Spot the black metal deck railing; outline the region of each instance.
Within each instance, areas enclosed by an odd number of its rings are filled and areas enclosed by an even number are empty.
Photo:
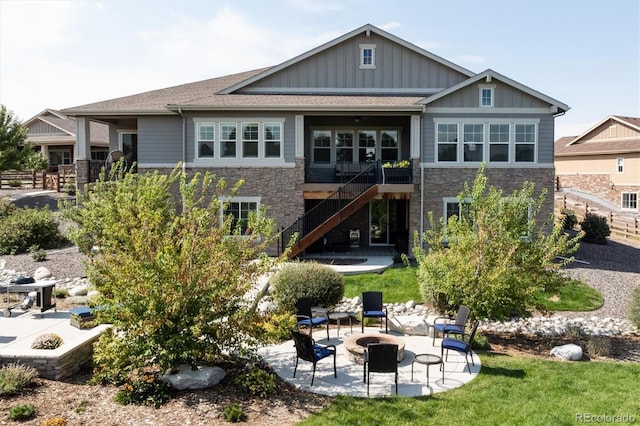
[[[309,163],[305,164],[305,183],[346,183],[366,169],[371,171],[371,164],[375,165],[379,184],[385,183],[392,184],[412,183],[413,179],[413,172],[411,162],[407,160],[399,163],[405,163],[404,167],[393,167],[399,162],[382,164],[379,160],[373,163],[369,162],[361,162],[357,163],[349,162]]]
[[[335,192],[296,220],[295,222],[280,232],[280,237],[278,241],[278,250],[280,254],[283,253],[292,237],[297,233],[298,235],[297,240],[299,241],[331,217],[337,213],[354,199],[363,193],[369,188],[379,182],[381,178],[380,173],[380,162],[370,163]]]

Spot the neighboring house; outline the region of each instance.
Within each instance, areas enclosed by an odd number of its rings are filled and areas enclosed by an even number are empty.
[[[623,117],[612,115],[602,120],[579,136],[563,137],[555,141],[555,164],[558,188],[567,191],[580,191],[589,193],[607,201],[623,211],[638,212],[638,195],[640,191],[640,118]]]
[[[77,124],[74,118],[52,109],[46,109],[37,115],[22,124],[28,129],[27,141],[36,145],[49,161],[50,171],[57,171],[58,165],[70,165],[74,163],[74,150],[76,143],[76,134]],[[96,122],[91,122],[91,130],[90,159],[95,160],[100,160],[104,162],[107,156],[109,147],[109,126]]]
[[[432,210],[436,217],[458,213],[457,196],[466,182],[472,182],[480,165],[485,162],[490,183],[509,193],[521,187],[524,181],[533,181],[553,194],[554,182],[553,150],[555,117],[570,109],[567,105],[489,69],[477,74],[371,25],[366,25],[285,62],[280,65],[66,109],[64,113],[77,117],[79,146],[86,146],[92,132],[88,123],[94,120],[109,124],[110,150],[119,149],[132,161],[137,161],[139,172],[158,169],[166,172],[181,162],[187,171],[210,170],[232,182],[242,178],[246,183],[234,199],[230,212],[239,220],[260,206],[266,206],[279,227],[294,225],[283,232],[285,239],[293,232],[302,233],[297,250],[347,250],[349,246],[396,246],[405,253],[414,232],[428,229],[427,213]],[[77,159],[79,185],[88,181],[89,158],[85,156]],[[550,195],[544,213],[550,215],[554,205]],[[344,184],[357,175],[357,183]]]

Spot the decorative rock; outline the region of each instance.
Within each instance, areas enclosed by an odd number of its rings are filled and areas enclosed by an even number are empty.
[[[417,316],[397,316],[390,319],[388,323],[389,325],[389,329],[403,334],[410,335],[431,336],[432,328],[424,319]]]
[[[88,299],[92,299],[99,296],[100,294],[100,292],[96,290],[92,290],[87,293],[87,297]]]
[[[407,309],[413,309],[415,306],[415,301],[413,300],[411,300],[405,303],[406,310]]]
[[[557,346],[553,347],[550,352],[551,354],[563,359],[567,360],[578,361],[582,359],[583,353],[582,348],[575,344],[565,344],[567,345]]]
[[[68,291],[69,296],[86,296],[88,293],[88,286],[84,285],[80,285],[72,288]]]
[[[200,389],[212,387],[219,383],[226,375],[225,371],[219,367],[199,367],[193,371],[189,365],[181,365],[176,373],[164,375],[159,379],[169,384],[174,388],[178,390],[193,389]]]
[[[35,280],[42,280],[47,279],[52,277],[53,275],[50,270],[47,267],[41,266],[35,270],[33,278],[34,277]]]

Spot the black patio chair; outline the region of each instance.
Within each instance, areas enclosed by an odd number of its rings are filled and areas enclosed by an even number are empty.
[[[326,326],[327,338],[329,341],[329,319],[325,316],[314,316],[311,309],[311,298],[301,298],[296,301],[296,316],[298,328],[302,326],[309,328],[309,334],[312,338],[313,327],[325,324]]]
[[[293,375],[295,379],[299,358],[300,359],[313,363],[313,371],[311,383],[311,386],[313,386],[317,362],[332,355],[334,359],[334,377],[337,378],[336,359],[336,349],[335,345],[322,345],[316,344],[312,338],[308,335],[294,330],[291,332],[296,350],[296,362]]]
[[[367,396],[369,396],[370,373],[394,373],[395,379],[395,391],[398,395],[398,362],[397,358],[398,354],[398,345],[385,343],[368,344],[364,352],[364,380],[367,384]]]
[[[448,362],[448,350],[454,350],[464,354],[467,368],[470,370],[468,359],[469,355],[471,355],[472,366],[473,364],[475,366],[471,352],[473,340],[479,324],[479,321],[474,321],[470,335],[463,333],[461,338],[450,338],[447,334],[443,340],[441,350],[441,358]],[[443,357],[445,348],[447,351],[446,358]],[[444,362],[440,367],[444,369]]]
[[[364,328],[365,318],[380,318],[380,328],[382,325],[382,318],[385,318],[385,333],[388,333],[388,319],[387,310],[383,305],[383,297],[382,292],[372,291],[362,293],[362,312],[361,329],[364,334]]]
[[[433,327],[433,341],[432,343],[435,347],[435,341],[439,331],[443,337],[447,334],[454,334],[463,335],[465,330],[470,313],[470,309],[466,306],[460,305],[455,318],[449,317],[438,317],[434,320]],[[437,322],[439,321],[447,321],[445,322]]]

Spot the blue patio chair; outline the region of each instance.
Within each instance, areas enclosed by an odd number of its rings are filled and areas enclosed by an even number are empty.
[[[294,330],[291,331],[296,351],[296,362],[293,375],[295,379],[299,358],[300,359],[313,363],[313,371],[311,383],[311,386],[313,386],[317,362],[332,355],[334,359],[334,377],[337,378],[336,359],[336,349],[335,345],[322,345],[316,344],[310,336]]]
[[[398,394],[398,345],[386,343],[375,343],[367,345],[364,352],[364,380],[367,384],[367,396],[369,396],[370,374],[371,372],[378,373],[394,373],[395,377],[395,393]]]
[[[380,328],[382,325],[382,318],[385,318],[385,333],[388,333],[388,319],[387,310],[383,305],[383,297],[382,292],[372,291],[362,293],[362,313],[361,328],[364,333],[364,328],[365,318],[380,318]]]
[[[435,342],[438,332],[444,337],[447,333],[462,335],[464,332],[470,313],[470,309],[464,305],[460,305],[457,314],[455,318],[449,317],[438,317],[434,320],[433,327],[434,328],[433,335],[433,341],[432,343],[435,347]],[[437,322],[445,320],[447,322]]]
[[[312,337],[313,328],[324,324],[326,325],[327,339],[329,339],[329,319],[325,316],[314,316],[311,307],[311,298],[301,298],[296,301],[296,316],[298,328],[303,327],[308,327],[310,336]]]
[[[468,359],[469,355],[471,355],[472,366],[473,364],[475,366],[471,352],[472,343],[480,321],[475,320],[473,324],[470,335],[463,333],[460,338],[451,338],[446,335],[442,342],[441,353],[441,358],[445,359],[445,361],[448,361],[448,350],[454,350],[464,354],[467,368],[470,370]],[[445,348],[447,351],[446,358],[443,357]],[[443,368],[444,363],[440,368]]]

